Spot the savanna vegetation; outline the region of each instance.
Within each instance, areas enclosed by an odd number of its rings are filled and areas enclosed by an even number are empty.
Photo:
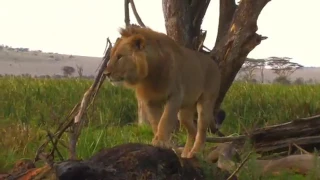
[[[0,123],[1,129],[0,134],[0,169],[4,172],[11,168],[16,161],[22,158],[34,158],[35,153],[47,134],[46,130],[51,130],[55,129],[78,101],[86,90],[92,84],[92,80],[88,80],[76,78],[54,79],[37,79],[25,77],[12,77],[8,76],[0,78]],[[236,134],[259,127],[285,122],[300,117],[306,117],[320,113],[320,102],[316,100],[320,98],[320,85],[292,85],[268,84],[255,84],[235,82],[226,96],[223,106],[227,113],[227,117],[222,127],[222,131],[227,135]],[[79,157],[85,159],[101,149],[107,147],[111,147],[120,144],[131,142],[151,143],[152,131],[149,126],[137,126],[136,122],[137,116],[137,103],[132,91],[114,87],[105,82],[100,91],[94,105],[90,107],[85,117],[86,125],[79,139],[77,151]],[[254,179],[254,171],[243,169],[240,177]],[[180,132],[174,137],[179,143],[183,143],[185,139],[185,133]],[[287,178],[306,179],[297,175],[291,176],[286,172],[284,176],[272,177],[280,179]],[[62,142],[68,143],[67,135],[62,136]],[[61,153],[67,157],[67,151],[61,147]]]
[[[218,32],[214,47],[210,49],[203,45],[206,35],[206,31],[200,28],[210,1],[184,1],[162,0],[165,23],[167,34],[179,44],[191,49],[205,53],[218,63],[222,76],[221,86],[218,98],[216,102],[215,110],[221,107],[228,113],[221,130],[225,135],[240,134],[260,127],[289,121],[301,117],[306,117],[320,113],[320,106],[319,97],[320,85],[303,85],[287,83],[277,84],[255,84],[239,82],[234,82],[236,76],[247,59],[247,55],[267,37],[256,33],[258,28],[257,23],[259,15],[269,0],[251,0],[236,2],[232,0],[220,0]],[[29,77],[9,77],[0,78],[0,123],[1,127],[0,136],[0,170],[4,172],[13,167],[14,162],[22,158],[32,158],[44,139],[63,122],[74,106],[81,99],[83,94],[91,85],[92,81],[79,78],[45,79],[36,79]],[[77,145],[77,157],[86,159],[101,149],[129,142],[135,142],[150,143],[153,135],[150,126],[137,126],[137,119],[148,119],[144,117],[138,117],[137,110],[144,110],[143,106],[138,107],[132,91],[126,89],[113,87],[106,82],[102,87],[94,104],[89,108],[84,117],[85,123]],[[240,168],[240,179],[306,179],[300,175],[295,175],[291,172],[284,172],[280,175],[259,177],[257,166],[249,159],[247,168]],[[145,26],[137,12],[133,0],[124,0],[125,6],[125,25],[130,26],[129,9],[130,4],[139,25]],[[202,166],[208,179],[218,179],[214,173],[217,169],[215,164],[204,163]],[[174,138],[180,144],[185,142],[185,133],[178,132]],[[65,133],[61,139],[60,147],[69,142]],[[75,72],[75,69],[63,69],[65,77]],[[307,179],[313,179],[317,168],[307,175]],[[60,148],[62,156],[67,156],[67,150]],[[276,70],[281,78],[289,76]]]

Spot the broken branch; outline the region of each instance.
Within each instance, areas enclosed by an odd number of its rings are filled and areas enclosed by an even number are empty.
[[[82,121],[82,117],[85,112],[88,108],[88,104],[92,101],[94,100],[94,98],[98,92],[105,78],[103,74],[104,69],[106,66],[110,57],[110,56],[112,45],[108,37],[106,46],[109,48],[105,51],[105,53],[103,58],[103,62],[95,79],[93,84],[91,86],[85,93],[83,97],[79,108],[78,113],[74,118],[74,124],[72,127],[73,132],[70,135],[70,150],[69,148],[70,154],[70,158],[72,159],[76,159],[76,146],[78,138],[80,135],[83,123]]]
[[[239,171],[248,160],[250,156],[252,153],[252,151],[251,151],[240,164],[236,169],[227,179],[227,180],[231,180],[236,174],[236,173],[240,172]]]

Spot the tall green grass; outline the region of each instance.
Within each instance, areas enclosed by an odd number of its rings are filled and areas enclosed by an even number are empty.
[[[45,139],[46,129],[54,130],[54,129],[72,109],[75,104],[81,100],[83,93],[91,86],[92,80],[68,79],[37,79],[17,77],[0,78],[0,170],[12,167],[13,162],[20,158],[25,157],[32,158],[41,142]],[[320,85],[289,85],[291,86],[234,83],[227,95],[222,106],[227,113],[227,117],[221,130],[226,134],[241,133],[246,130],[272,124],[285,122],[297,118],[320,114]],[[90,108],[85,117],[87,124],[80,138],[78,148],[78,153],[82,158],[86,158],[104,147],[108,147],[127,142],[140,142],[149,143],[152,137],[152,133],[150,127],[138,127],[134,124],[137,118],[137,107],[133,92],[130,90],[112,86],[105,82],[96,98],[94,106]],[[67,141],[67,137],[64,135],[63,140]]]

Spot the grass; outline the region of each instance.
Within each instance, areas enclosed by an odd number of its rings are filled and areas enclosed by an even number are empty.
[[[46,129],[53,130],[71,110],[76,103],[81,99],[83,94],[92,82],[91,80],[69,79],[35,79],[24,77],[5,77],[0,79],[0,172],[10,169],[15,161],[22,158],[33,158],[38,147],[45,138],[46,133]],[[262,85],[235,83],[229,91],[223,104],[223,108],[228,114],[222,129],[225,134],[241,133],[245,130],[288,121],[297,118],[320,114],[320,85],[292,85],[288,86],[278,85]],[[150,143],[152,136],[152,132],[150,128],[145,126],[141,127],[137,127],[134,123],[137,117],[136,112],[137,107],[133,92],[130,90],[113,87],[106,82],[100,91],[95,103],[94,107],[89,110],[86,116],[87,127],[83,130],[77,150],[80,157],[85,159],[101,149],[105,147],[110,147],[119,144],[130,142],[137,142]],[[297,179],[306,179],[299,176],[295,176],[286,173],[282,176],[277,177],[264,177],[267,179],[280,179],[296,178]],[[251,170],[250,173],[241,173],[241,177],[245,179],[252,179],[254,175]],[[185,138],[184,134],[178,134],[180,141]],[[65,135],[62,139],[67,142],[67,138]],[[67,155],[65,151],[62,154]]]

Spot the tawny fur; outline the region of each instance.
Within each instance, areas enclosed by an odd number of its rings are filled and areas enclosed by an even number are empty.
[[[111,52],[110,59],[106,68],[105,73],[112,84],[117,85],[122,85],[135,90],[136,97],[145,103],[147,114],[154,132],[153,145],[164,147],[170,147],[174,146],[170,142],[171,134],[175,126],[178,119],[187,130],[188,135],[186,144],[181,155],[182,157],[191,158],[202,149],[205,143],[207,129],[210,122],[213,118],[212,110],[220,88],[220,73],[217,64],[208,56],[202,53],[188,49],[179,45],[168,36],[162,33],[156,32],[148,28],[143,28],[136,26],[130,26],[120,30],[121,37],[117,41]],[[198,112],[198,117],[197,128],[193,122],[194,112]]]

